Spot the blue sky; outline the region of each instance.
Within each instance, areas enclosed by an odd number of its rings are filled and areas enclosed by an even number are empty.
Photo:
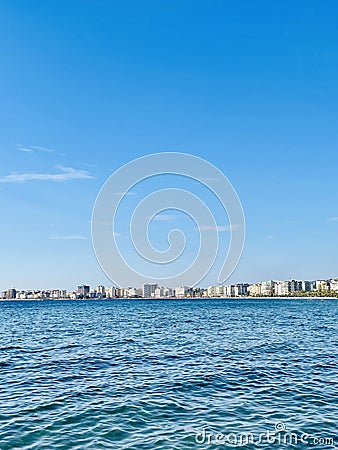
[[[90,239],[91,212],[100,187],[111,173],[132,159],[154,152],[185,152],[205,158],[224,172],[239,193],[246,216],[247,234],[243,256],[230,282],[296,278],[308,279],[338,276],[337,236],[338,226],[337,186],[338,98],[338,6],[336,1],[180,1],[53,1],[1,1],[0,12],[1,165],[0,170],[0,192],[2,215],[0,288],[74,288],[78,283],[109,284],[95,258]],[[205,285],[217,282],[211,274]]]

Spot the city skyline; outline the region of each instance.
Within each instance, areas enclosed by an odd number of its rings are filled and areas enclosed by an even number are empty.
[[[100,8],[91,3],[62,1],[53,5],[24,1],[1,4],[0,38],[8,44],[2,49],[2,86],[0,196],[4,215],[0,244],[4,260],[1,267],[0,290],[15,285],[65,286],[69,290],[79,278],[105,285],[109,283],[96,260],[91,243],[90,222],[94,202],[105,180],[117,169],[134,158],[157,152],[184,152],[207,159],[227,176],[239,195],[245,213],[247,234],[243,255],[228,283],[259,279],[334,277],[338,266],[337,246],[338,214],[336,199],[338,180],[336,176],[337,155],[337,69],[338,33],[335,21],[338,4],[299,3],[296,14],[292,3],[275,4],[265,0],[250,4],[202,2],[173,3],[169,6],[154,3],[146,9],[137,2],[126,5],[103,1]],[[150,234],[151,241],[160,249],[166,246],[168,228],[182,228],[194,243],[196,229],[183,214],[166,211],[154,222]],[[188,186],[176,177],[171,180],[153,180],[135,187],[126,200],[126,206],[133,206],[155,188]],[[229,237],[229,224],[216,210],[215,215],[224,253]],[[122,213],[117,238],[124,250],[129,253],[128,222]],[[216,272],[211,271],[204,281],[204,285],[217,283]],[[205,195],[200,187],[193,186],[197,195]]]
[[[192,287],[184,285],[175,287],[163,286],[156,283],[151,284],[145,283],[141,287],[129,286],[122,287],[98,285],[94,288],[87,284],[79,284],[76,289],[71,290],[63,289],[17,289],[14,287],[0,292],[0,299],[14,299],[18,300],[35,299],[101,299],[106,298],[110,299],[117,298],[184,298],[188,297],[207,298],[252,297],[264,297],[271,296],[276,297],[297,296],[303,293],[308,296],[312,294],[315,296],[321,294],[338,296],[338,277],[310,280],[275,280],[261,281],[254,283],[248,283],[222,284],[205,287],[198,286]]]

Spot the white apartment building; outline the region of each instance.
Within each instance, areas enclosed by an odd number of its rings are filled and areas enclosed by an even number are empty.
[[[278,296],[285,296],[289,295],[290,291],[290,286],[288,281],[278,281],[275,286],[275,294]]]
[[[249,286],[249,292],[250,296],[254,296],[258,297],[261,296],[261,283],[257,283]]]
[[[331,279],[330,282],[330,290],[333,291],[338,291],[338,279]]]
[[[319,291],[323,291],[328,290],[330,286],[327,280],[316,280],[315,283],[315,290]]]
[[[267,281],[265,281],[261,283],[261,294],[259,295],[266,296],[270,296],[274,294],[275,281],[271,280]]]
[[[178,298],[184,298],[186,295],[189,289],[189,287],[185,286],[180,286],[175,289],[175,296]]]

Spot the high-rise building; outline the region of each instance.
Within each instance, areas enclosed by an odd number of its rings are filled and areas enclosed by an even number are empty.
[[[212,298],[215,297],[215,286],[209,286],[207,290],[208,293],[208,297]],[[175,294],[176,296],[176,291]]]
[[[104,290],[105,290],[105,294],[107,298],[114,298],[119,296],[119,289],[114,287],[105,287]]]
[[[162,298],[164,295],[164,291],[163,287],[158,287],[155,289],[154,296],[156,298]]]
[[[312,289],[312,283],[309,281],[302,281],[301,284],[301,290],[305,292],[310,292]]]
[[[274,293],[275,283],[273,280],[269,280],[261,283],[261,294],[259,295],[266,296],[272,296]]]
[[[164,288],[163,289],[163,296],[165,297],[169,297],[173,296],[174,293],[172,288],[166,287]]]
[[[105,294],[105,287],[103,285],[99,285],[98,287],[97,285],[97,293],[102,295]]]
[[[327,280],[316,280],[315,283],[315,290],[320,291],[325,291],[329,289],[329,284]]]
[[[142,287],[142,296],[145,298],[150,298],[154,297],[155,291],[158,287],[158,285],[156,284],[144,284]]]
[[[278,296],[285,296],[289,295],[290,291],[290,283],[287,281],[279,281],[276,283],[275,290],[275,294]]]
[[[302,283],[301,281],[291,280],[289,283],[290,289],[290,293],[292,293],[297,292],[302,290]]]
[[[223,290],[225,298],[226,297],[231,297],[235,295],[234,289],[234,285],[225,285],[224,287],[223,285]]]
[[[252,296],[257,297],[261,295],[261,283],[257,283],[249,286],[249,290],[250,296]]]
[[[79,285],[77,289],[78,293],[81,297],[85,297],[89,295],[90,289],[90,287],[91,286],[82,284],[83,285]]]
[[[9,289],[8,288],[7,293],[6,295],[7,299],[15,299],[16,297],[17,292],[16,289],[12,288],[14,289]]]
[[[51,298],[58,299],[62,297],[61,292],[59,289],[55,289],[51,291],[50,296]]]
[[[248,288],[249,286],[250,285],[241,283],[234,286],[234,293],[235,297],[242,296],[247,296],[248,294]]]
[[[333,291],[338,291],[338,279],[331,279],[330,282],[330,290]]]
[[[175,289],[175,296],[178,298],[182,298],[186,297],[187,292],[189,289],[189,287],[185,286],[180,286]]]

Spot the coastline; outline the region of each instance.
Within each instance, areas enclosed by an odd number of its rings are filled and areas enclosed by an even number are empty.
[[[161,301],[165,302],[172,301],[201,301],[199,300],[208,301],[232,301],[255,300],[263,301],[274,300],[338,300],[337,296],[282,296],[256,297],[243,296],[239,297],[185,297],[179,298],[175,297],[165,298],[145,298],[139,297],[117,298],[88,298],[83,299],[77,298],[78,299],[64,298],[44,298],[22,299],[0,299],[0,302],[12,302],[16,303],[21,302],[47,302],[64,301],[81,303],[88,302],[99,302],[122,301]]]

